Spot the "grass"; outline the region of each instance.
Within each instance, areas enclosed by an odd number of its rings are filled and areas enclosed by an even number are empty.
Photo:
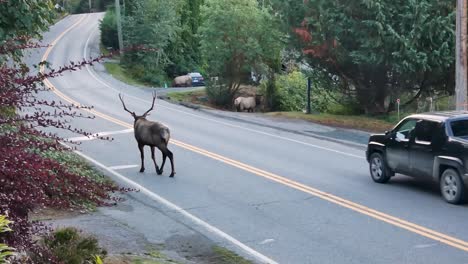
[[[42,239],[41,244],[53,253],[61,262],[70,264],[91,263],[96,259],[96,255],[102,258],[107,255],[107,252],[100,247],[97,238],[83,234],[78,229],[71,227],[68,227],[56,230]]]
[[[233,252],[222,247],[217,246],[213,246],[213,251],[215,255],[214,257],[216,258],[216,263],[227,264],[252,264],[252,262],[240,256]]]
[[[117,263],[120,264],[177,264],[179,263],[175,261],[166,256],[160,252],[158,251],[151,251],[150,253],[146,253],[147,257],[145,256],[120,255],[117,255],[109,256],[105,259],[104,263],[111,264]]]
[[[0,109],[0,117],[10,118],[15,116],[16,112],[16,109],[12,107],[7,107],[1,106]]]
[[[206,93],[205,89],[201,89],[201,90],[190,91],[184,92],[173,92],[167,93],[171,100],[172,100],[180,102],[185,102],[200,103],[200,104],[205,102],[206,104],[206,101],[198,99],[201,97],[206,97]]]
[[[264,115],[292,119],[297,119],[304,120],[320,124],[329,126],[353,129],[362,130],[370,132],[382,132],[391,129],[398,121],[396,114],[380,117],[357,116],[347,115],[319,114],[313,114],[309,115],[301,112],[271,112]],[[199,99],[206,96],[205,90],[196,90],[198,91],[178,92],[172,92],[168,94],[171,100],[182,102],[188,102],[212,107],[214,107],[204,100]],[[402,119],[405,115],[401,115]]]
[[[67,12],[58,12],[56,11],[55,13],[56,15],[51,24],[54,25],[58,22],[70,14]]]
[[[136,80],[126,73],[125,69],[118,63],[116,62],[105,62],[104,65],[108,73],[112,75],[115,78],[125,83],[130,85],[143,86],[147,86],[147,84],[143,82]]]
[[[110,178],[106,177],[104,174],[97,170],[82,158],[76,154],[68,150],[49,150],[41,152],[35,149],[31,149],[31,151],[39,154],[43,157],[48,158],[54,160],[58,162],[63,166],[70,172],[81,176],[90,178],[99,183],[109,183],[111,182]],[[56,141],[50,138],[39,136],[25,134],[27,135],[23,135],[24,138],[30,140],[34,140],[51,143]],[[7,125],[0,125],[0,133],[6,133],[18,131],[18,127],[11,125],[5,124]]]
[[[104,66],[107,72],[120,81],[130,85],[143,86],[148,86],[148,84],[138,80],[134,79],[131,75],[126,72],[125,68],[122,67],[119,62],[120,60],[120,55],[116,54],[111,59],[115,61],[110,62],[106,62],[105,61]],[[104,55],[106,56],[110,54],[110,51],[100,43],[100,52]]]
[[[111,53],[110,52],[101,42],[99,46],[101,54],[107,56]],[[114,55],[113,59],[118,59],[117,56],[118,55]]]
[[[52,150],[51,150],[40,153],[43,157],[49,158],[58,162],[67,169],[68,172],[79,175],[82,177],[86,177],[91,179],[98,183],[106,183],[113,184],[113,181],[102,173],[94,168],[86,161],[76,154],[67,150],[60,151]],[[76,200],[72,201],[86,208],[86,210],[91,212],[96,210],[96,204],[89,202],[80,200]]]
[[[268,116],[298,119],[309,121],[320,124],[325,125],[344,128],[362,130],[370,132],[381,132],[389,130],[393,127],[395,123],[384,119],[362,116],[339,115],[325,114],[305,114],[301,112],[273,112],[265,114]]]
[[[70,173],[78,174],[78,175],[92,179],[99,183],[107,182],[111,180],[99,171],[94,168],[82,158],[76,154],[67,150],[63,151],[54,151],[46,151],[41,153],[42,156],[52,159],[58,162],[63,166],[65,166]]]
[[[133,264],[159,264],[176,263],[171,261],[165,260],[158,260],[142,258],[134,258],[132,261]]]

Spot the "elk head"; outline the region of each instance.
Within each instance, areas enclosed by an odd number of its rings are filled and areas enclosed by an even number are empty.
[[[119,98],[122,103],[124,110],[130,113],[134,119],[135,122],[140,119],[142,119],[146,118],[149,114],[154,108],[154,106],[157,95],[156,93],[153,93],[152,104],[150,109],[146,111],[143,115],[139,115],[135,114],[135,112],[128,110],[124,102],[122,94],[119,93]]]

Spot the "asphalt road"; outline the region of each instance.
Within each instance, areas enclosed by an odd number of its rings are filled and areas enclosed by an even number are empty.
[[[147,210],[165,210],[168,216],[210,239],[258,262],[266,261],[282,263],[468,263],[468,206],[452,206],[442,200],[435,184],[422,182],[402,176],[394,177],[388,185],[375,184],[371,181],[362,149],[292,133],[216,117],[158,100],[150,119],[165,123],[171,128],[172,140],[169,148],[175,153],[176,178],[169,178],[170,166],[166,165],[163,176],[157,176],[146,149],[146,173],[138,173],[139,155],[136,143],[130,130],[133,121],[131,116],[123,110],[118,97],[119,92],[124,93],[127,107],[138,113],[146,111],[150,105],[152,91],[108,81],[90,67],[49,81],[71,101],[94,106],[99,116],[94,120],[74,120],[73,124],[94,133],[109,132],[115,141],[86,140],[78,147],[82,153],[107,168],[108,174],[123,184],[137,184],[144,189],[138,195],[139,201],[148,205]],[[47,59],[54,67],[96,54],[99,36],[98,21],[103,14],[85,14],[68,17],[54,26],[44,37],[44,42],[52,43],[63,32],[68,30],[57,43],[50,48]],[[151,211],[146,211],[146,217],[136,219],[132,212],[118,216],[125,224],[150,236],[164,228],[156,226]],[[45,48],[31,55],[32,60],[43,57]],[[57,99],[57,94],[40,95]],[[75,136],[60,132],[65,137]]]

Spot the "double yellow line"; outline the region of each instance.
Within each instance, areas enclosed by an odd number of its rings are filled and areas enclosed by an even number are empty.
[[[329,193],[327,193],[284,177],[254,167],[249,165],[185,143],[174,139],[170,141],[175,145],[185,149],[219,161],[232,166],[269,180],[278,183],[338,205],[387,223],[401,228],[419,235],[423,236],[464,251],[468,251],[468,242],[456,238],[424,227],[407,221],[350,201]],[[92,109],[82,109],[92,114],[127,128],[133,128],[133,125]],[[47,59],[54,46],[64,35],[82,22],[85,18],[84,16],[71,26],[54,40],[46,51],[42,59],[44,61]],[[56,89],[52,83],[46,79],[43,83],[58,96],[69,103],[79,106],[81,105],[60,91]],[[44,73],[44,66],[39,70]]]

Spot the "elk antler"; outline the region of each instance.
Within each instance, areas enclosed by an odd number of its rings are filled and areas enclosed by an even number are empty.
[[[153,94],[152,104],[151,108],[144,113],[143,116],[147,116],[149,113],[149,112],[153,110],[156,98],[157,98],[157,94],[155,91]]]
[[[120,100],[122,103],[125,111],[129,112],[132,116],[135,116],[135,113],[127,109],[125,103],[124,103],[122,95],[119,93],[119,96]]]

